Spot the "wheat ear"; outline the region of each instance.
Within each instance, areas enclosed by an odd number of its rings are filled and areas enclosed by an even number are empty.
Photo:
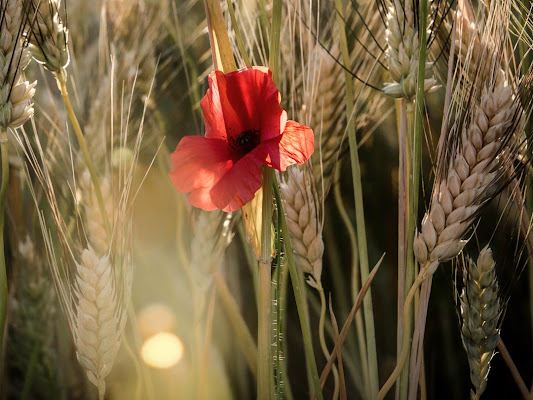
[[[25,26],[24,5],[22,0],[6,0],[1,2],[2,13],[0,39],[0,129],[17,128],[26,122],[34,113],[32,100],[35,90],[36,82],[30,83],[24,78],[22,72],[30,62],[31,57],[23,37],[23,31]]]
[[[120,345],[120,318],[118,312],[119,307],[116,293],[111,264],[107,256],[99,257],[91,247],[83,250],[80,261],[77,265],[76,293],[78,302],[75,311],[75,319],[73,329],[78,360],[86,372],[89,379],[98,389],[100,400],[103,400],[106,386],[105,379],[111,370]]]
[[[30,41],[30,50],[32,55],[36,61],[42,64],[50,71],[56,74],[66,74],[65,69],[69,62],[68,39],[68,31],[64,25],[59,11],[60,7],[60,0],[30,0],[32,9],[29,16],[31,26]]]
[[[502,312],[502,306],[499,296],[499,287],[491,248],[485,247],[480,253],[476,263],[471,258],[463,264],[463,277],[464,287],[460,296],[462,325],[461,334],[464,347],[467,353],[470,369],[470,377],[474,388],[471,392],[471,400],[478,400],[486,388],[491,361],[494,355],[500,337],[498,325]]]
[[[466,230],[471,224],[473,215],[479,210],[484,193],[497,177],[498,156],[501,156],[504,138],[515,125],[519,106],[514,100],[511,88],[503,83],[491,90],[485,92],[469,126],[462,134],[462,141],[455,158],[448,166],[445,177],[439,182],[435,183],[430,210],[425,215],[422,221],[421,232],[417,233],[414,244],[415,255],[428,274],[432,274],[441,262],[451,259],[459,254],[467,241],[463,237]]]
[[[322,238],[322,224],[320,220],[320,205],[314,188],[310,168],[307,164],[302,167],[292,167],[287,170],[286,176],[280,184],[281,196],[284,202],[284,209],[286,216],[287,224],[297,262],[303,272],[309,275],[308,282],[314,288],[321,288],[322,259],[324,250],[324,246]]]
[[[395,98],[405,98],[407,101],[413,99],[416,93],[416,83],[418,71],[419,47],[419,41],[417,25],[415,20],[414,5],[412,0],[407,0],[403,3],[398,0],[394,0],[390,6],[386,21],[387,27],[386,33],[387,47],[386,52],[389,74],[392,82],[387,84],[383,89],[384,93]],[[424,87],[426,92],[436,89],[436,81],[431,75],[432,63],[426,63],[426,78],[424,82]],[[430,22],[427,26],[431,26]]]

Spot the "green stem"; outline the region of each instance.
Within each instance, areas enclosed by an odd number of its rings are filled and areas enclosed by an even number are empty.
[[[408,132],[407,101],[403,99],[396,103],[397,107],[397,123],[399,127],[398,147],[399,151],[398,186],[398,270],[397,319],[397,358],[399,358],[401,349],[403,320],[402,313],[405,300],[406,289],[407,259],[406,229],[409,214],[407,206],[408,186],[409,181],[408,176],[407,156],[408,150],[407,140]],[[397,381],[396,392],[396,399],[399,395],[400,385]]]
[[[360,282],[359,277],[360,273],[357,254],[357,239],[354,227],[342,200],[342,197],[340,189],[340,174],[341,170],[340,165],[337,165],[334,175],[334,195],[338,211],[344,223],[349,235],[352,252],[352,300],[355,301],[360,289]],[[363,320],[361,314],[359,313],[355,315],[355,320],[359,350],[361,361],[360,367],[364,378],[364,382],[369,382],[369,374],[367,353]],[[369,388],[367,385],[366,396],[370,398]]]
[[[414,143],[414,125],[415,115],[414,104],[410,101],[406,101],[407,137],[407,160],[406,171],[408,171],[408,175],[406,191],[408,203],[407,208],[408,208],[406,217],[407,223],[406,240],[407,238],[406,263],[404,285],[404,294],[408,292],[412,285],[415,278],[415,262],[413,250],[414,234],[417,219],[416,214],[417,207],[415,205],[413,197],[414,195],[414,165],[413,158],[416,157],[413,151]],[[408,383],[409,371],[407,369],[402,372],[399,382],[399,390],[400,398],[404,399],[408,392]],[[413,322],[410,318],[407,322],[409,329],[409,337],[411,337],[413,326]],[[408,350],[406,365],[409,365],[410,355],[410,350]],[[402,320],[402,328],[405,321]],[[400,336],[404,334],[402,329]]]
[[[5,208],[7,197],[7,192],[9,181],[9,171],[8,148],[7,130],[1,129],[0,132],[0,143],[2,174],[2,180],[0,190],[0,364],[3,365],[4,357],[3,345],[7,311],[8,294],[7,279],[6,263],[4,243]]]
[[[271,339],[272,315],[271,304],[271,228],[272,206],[272,169],[264,166],[263,173],[263,193],[262,214],[261,237],[261,258],[259,262],[259,279],[258,302],[258,369],[257,398],[260,400],[266,400],[270,399],[273,392],[272,384],[273,382],[272,376]]]
[[[280,264],[282,268],[281,275],[281,281],[278,285],[278,290],[280,290],[279,303],[279,312],[281,312],[281,327],[278,325],[279,332],[281,332],[283,338],[287,338],[287,324],[285,323],[286,317],[288,288],[289,274],[287,266],[284,263]],[[281,340],[282,352],[283,357],[281,361],[282,374],[284,385],[284,397],[288,400],[293,400],[293,397],[287,368],[288,360],[287,340]],[[281,216],[280,216],[278,228],[281,226]]]
[[[274,361],[275,361],[275,371],[276,379],[275,383],[276,391],[276,399],[280,400],[283,398],[282,385],[283,387],[284,372],[281,365],[283,356],[282,349],[282,326],[283,320],[281,302],[281,278],[282,274],[281,255],[282,250],[281,237],[281,233],[279,229],[281,225],[281,217],[280,213],[277,213],[277,226],[278,228],[276,232],[276,261],[275,284],[274,283],[275,291],[274,299],[276,320],[275,329],[275,345],[276,353]]]
[[[361,277],[361,281],[366,281],[369,275],[369,266],[365,225],[364,209],[361,176],[358,154],[358,147],[357,143],[355,121],[351,114],[354,108],[353,82],[352,77],[348,71],[345,71],[346,89],[345,97],[346,99],[346,113],[349,121],[348,132],[350,155],[355,203],[356,226],[359,254]],[[378,377],[378,369],[374,322],[371,290],[369,289],[368,294],[364,299],[363,306],[365,323],[369,374],[369,385],[371,398],[374,398],[378,391],[379,384]],[[350,55],[348,50],[346,34],[344,22],[344,13],[341,0],[335,0],[335,4],[337,11],[337,17],[339,26],[341,50],[344,64],[351,65]]]
[[[269,32],[270,26],[268,19],[268,13],[266,9],[265,0],[258,0],[258,2],[260,13],[261,27],[263,31],[264,37],[268,37],[269,36]],[[265,49],[266,52],[269,49]],[[265,42],[265,46],[267,45]]]
[[[278,206],[278,211],[282,216],[282,231],[284,243],[286,260],[288,265],[300,322],[301,327],[307,366],[311,372],[312,378],[312,385],[314,390],[314,394],[318,400],[323,400],[323,396],[320,384],[318,372],[312,344],[311,333],[307,323],[305,312],[305,304],[302,291],[294,258],[294,254],[289,234],[284,233],[289,232],[284,212],[278,185],[274,178],[274,188],[276,203]]]
[[[414,237],[418,216],[418,209],[420,178],[421,156],[421,145],[423,136],[424,104],[426,58],[427,46],[427,0],[420,0],[419,5],[419,44],[420,42],[416,98],[415,107],[414,131],[410,131],[409,122],[408,125],[408,135],[413,134],[412,140],[409,144],[410,175],[408,191],[409,199],[408,227],[407,234],[407,256],[406,279],[406,289],[411,286],[414,276],[416,267],[413,250]],[[407,399],[408,393],[408,383],[409,373],[408,368],[402,372],[400,382],[400,399],[403,400]],[[404,326],[409,326],[409,339],[411,336],[411,328],[412,324],[411,313],[409,313],[409,320],[404,322]],[[408,348],[406,359],[408,366],[410,353]],[[423,336],[419,339],[423,342]]]
[[[272,17],[272,27],[270,39],[269,60],[269,68],[272,72],[274,82],[278,82],[278,70],[280,47],[281,16],[282,6],[282,0],[273,0]]]
[[[109,219],[102,194],[98,177],[88,150],[86,142],[78,120],[71,104],[66,84],[66,81],[63,74],[56,74],[56,78],[60,89],[64,104],[66,108],[68,116],[72,124],[85,163],[89,171],[92,183],[93,184],[97,200],[104,222],[106,233],[109,240],[111,237],[111,227]]]

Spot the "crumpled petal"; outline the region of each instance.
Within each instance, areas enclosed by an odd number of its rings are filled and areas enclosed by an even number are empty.
[[[271,72],[266,67],[251,67],[225,74],[220,71],[213,71],[209,76],[209,88],[201,103],[205,122],[207,138],[215,138],[226,139],[231,136],[235,137],[244,131],[256,130],[261,132],[261,141],[266,141],[279,135],[284,130],[287,119],[287,115],[280,105],[280,94],[272,78]]]
[[[188,200],[193,206],[207,210],[212,210],[219,208],[211,200],[210,192],[212,188],[226,172],[230,170],[234,164],[233,155],[230,148],[225,141],[218,139],[209,139],[197,136],[186,136],[181,140],[172,156],[173,169],[169,175],[174,185],[179,192],[186,193],[190,193]]]
[[[312,129],[306,126],[300,124],[294,121],[288,121],[285,130],[282,135],[261,144],[254,150],[261,153],[258,157],[262,158],[265,164],[282,172],[289,166],[295,164],[302,164],[308,160],[314,151],[314,135]]]

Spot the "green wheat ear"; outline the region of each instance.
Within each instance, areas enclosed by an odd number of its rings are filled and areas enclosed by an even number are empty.
[[[471,258],[463,264],[463,277],[464,287],[460,296],[462,325],[461,330],[462,340],[468,357],[471,381],[474,387],[471,391],[471,399],[479,399],[486,388],[491,361],[495,353],[495,349],[500,338],[499,323],[502,312],[502,305],[499,296],[499,286],[497,278],[491,249],[486,246],[480,253],[476,263]]]

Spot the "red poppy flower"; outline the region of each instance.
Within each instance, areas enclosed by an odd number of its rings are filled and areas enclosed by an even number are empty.
[[[314,135],[310,128],[293,121],[287,121],[287,115],[280,105],[280,96],[269,70],[263,67],[252,67],[225,74],[220,71],[213,71],[209,77],[209,88],[201,103],[204,116],[206,131],[205,137],[189,136],[183,138],[172,155],[173,170],[170,177],[178,191],[189,194],[189,200],[192,205],[207,210],[221,209],[225,211],[236,211],[252,199],[261,185],[261,168],[263,164],[281,171],[294,164],[301,164],[308,160],[314,149]]]

